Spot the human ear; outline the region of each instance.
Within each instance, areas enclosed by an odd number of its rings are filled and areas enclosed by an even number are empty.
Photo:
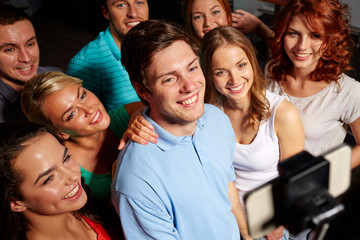
[[[107,19],[109,22],[110,20],[108,12],[108,9],[104,6],[102,6],[102,13],[105,19]]]
[[[151,99],[151,94],[148,89],[144,89],[146,88],[138,83],[133,83],[133,86],[139,97],[147,101],[148,103]]]
[[[70,135],[66,133],[62,132],[58,132],[57,135],[60,139],[65,140],[69,139]]]
[[[18,201],[18,200],[16,201],[11,201],[10,204],[11,210],[14,212],[22,212],[26,210],[27,208],[23,202],[22,201]]]

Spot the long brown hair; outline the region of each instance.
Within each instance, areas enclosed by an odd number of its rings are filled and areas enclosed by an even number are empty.
[[[239,31],[232,27],[228,26],[224,26],[212,30],[206,34],[201,42],[200,48],[201,56],[200,58],[203,71],[206,78],[206,87],[205,102],[216,105],[220,105],[223,101],[224,96],[216,90],[213,79],[212,64],[212,57],[215,51],[220,47],[226,45],[235,45],[241,48],[247,56],[253,69],[254,75],[253,83],[250,90],[251,99],[250,122],[254,128],[264,119],[268,118],[270,114],[269,109],[269,103],[265,96],[265,80],[258,64],[255,52],[250,40]]]
[[[349,63],[351,56],[351,51],[353,44],[350,34],[350,30],[348,26],[349,18],[348,6],[340,4],[339,0],[290,0],[280,13],[274,25],[274,31],[275,35],[272,41],[271,47],[272,59],[269,65],[269,69],[271,74],[270,78],[280,81],[284,80],[286,75],[290,73],[294,64],[287,55],[284,48],[284,37],[287,31],[288,27],[294,16],[303,15],[310,26],[321,38],[323,42],[320,48],[322,55],[314,71],[310,74],[310,78],[315,81],[325,80],[329,82],[338,80],[343,71],[347,70],[351,70]]]

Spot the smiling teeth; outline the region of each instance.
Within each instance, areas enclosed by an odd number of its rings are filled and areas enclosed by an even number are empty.
[[[69,193],[65,196],[62,198],[65,199],[72,197],[78,192],[79,188],[79,184],[77,184],[77,186]]]
[[[182,105],[186,105],[194,103],[197,99],[197,95],[196,95],[191,98],[181,102]]]
[[[138,25],[140,22],[130,22],[132,23],[127,23],[127,25],[134,26]]]
[[[232,88],[229,89],[232,91],[237,91],[241,89],[242,87],[242,85],[238,86],[240,87]]]
[[[311,54],[307,53],[299,54],[301,53],[295,53],[296,56],[304,58],[305,57],[309,56]]]
[[[19,70],[23,71],[27,71],[31,69],[31,66],[30,66],[23,68],[19,68]]]
[[[99,118],[100,116],[100,111],[97,111],[97,112],[94,118],[91,122],[92,123],[96,122]]]
[[[242,89],[245,83],[241,84],[237,87],[233,88],[229,87],[230,90],[233,91],[238,91]]]

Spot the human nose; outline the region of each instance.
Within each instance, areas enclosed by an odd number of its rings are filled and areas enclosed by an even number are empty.
[[[228,71],[228,82],[231,84],[236,84],[236,79],[240,78],[241,76],[240,77],[239,73],[233,73],[232,71]]]
[[[74,183],[79,181],[80,173],[77,171],[72,167],[68,166],[63,168],[63,172],[64,180],[66,185],[70,185]]]
[[[204,21],[204,27],[208,27],[212,25],[214,21],[212,17],[210,16],[205,16]]]
[[[21,62],[29,62],[30,60],[30,55],[27,51],[26,49],[20,49],[18,56],[18,60]]]
[[[182,86],[180,90],[181,93],[187,93],[191,92],[195,89],[195,85],[194,80],[190,78],[185,76],[184,78],[183,76],[181,83],[182,81]]]
[[[128,17],[132,17],[133,18],[137,16],[137,12],[134,6],[130,5],[129,6],[127,14]]]
[[[94,112],[94,108],[90,105],[84,104],[82,104],[78,107],[84,111],[85,115],[92,115]]]
[[[301,50],[306,50],[308,42],[308,38],[305,36],[301,36],[298,41],[298,49]]]

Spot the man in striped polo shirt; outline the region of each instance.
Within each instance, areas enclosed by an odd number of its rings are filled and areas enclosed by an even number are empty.
[[[105,31],[100,32],[96,39],[92,41],[82,48],[72,59],[69,64],[67,71],[68,74],[79,78],[83,80],[83,86],[94,93],[102,102],[107,110],[115,109],[124,104],[140,100],[132,86],[127,72],[121,63],[121,42],[123,37],[129,30],[140,22],[148,20],[149,13],[149,9],[147,0],[101,0],[102,4],[102,12],[104,17],[109,21],[109,25]]]

